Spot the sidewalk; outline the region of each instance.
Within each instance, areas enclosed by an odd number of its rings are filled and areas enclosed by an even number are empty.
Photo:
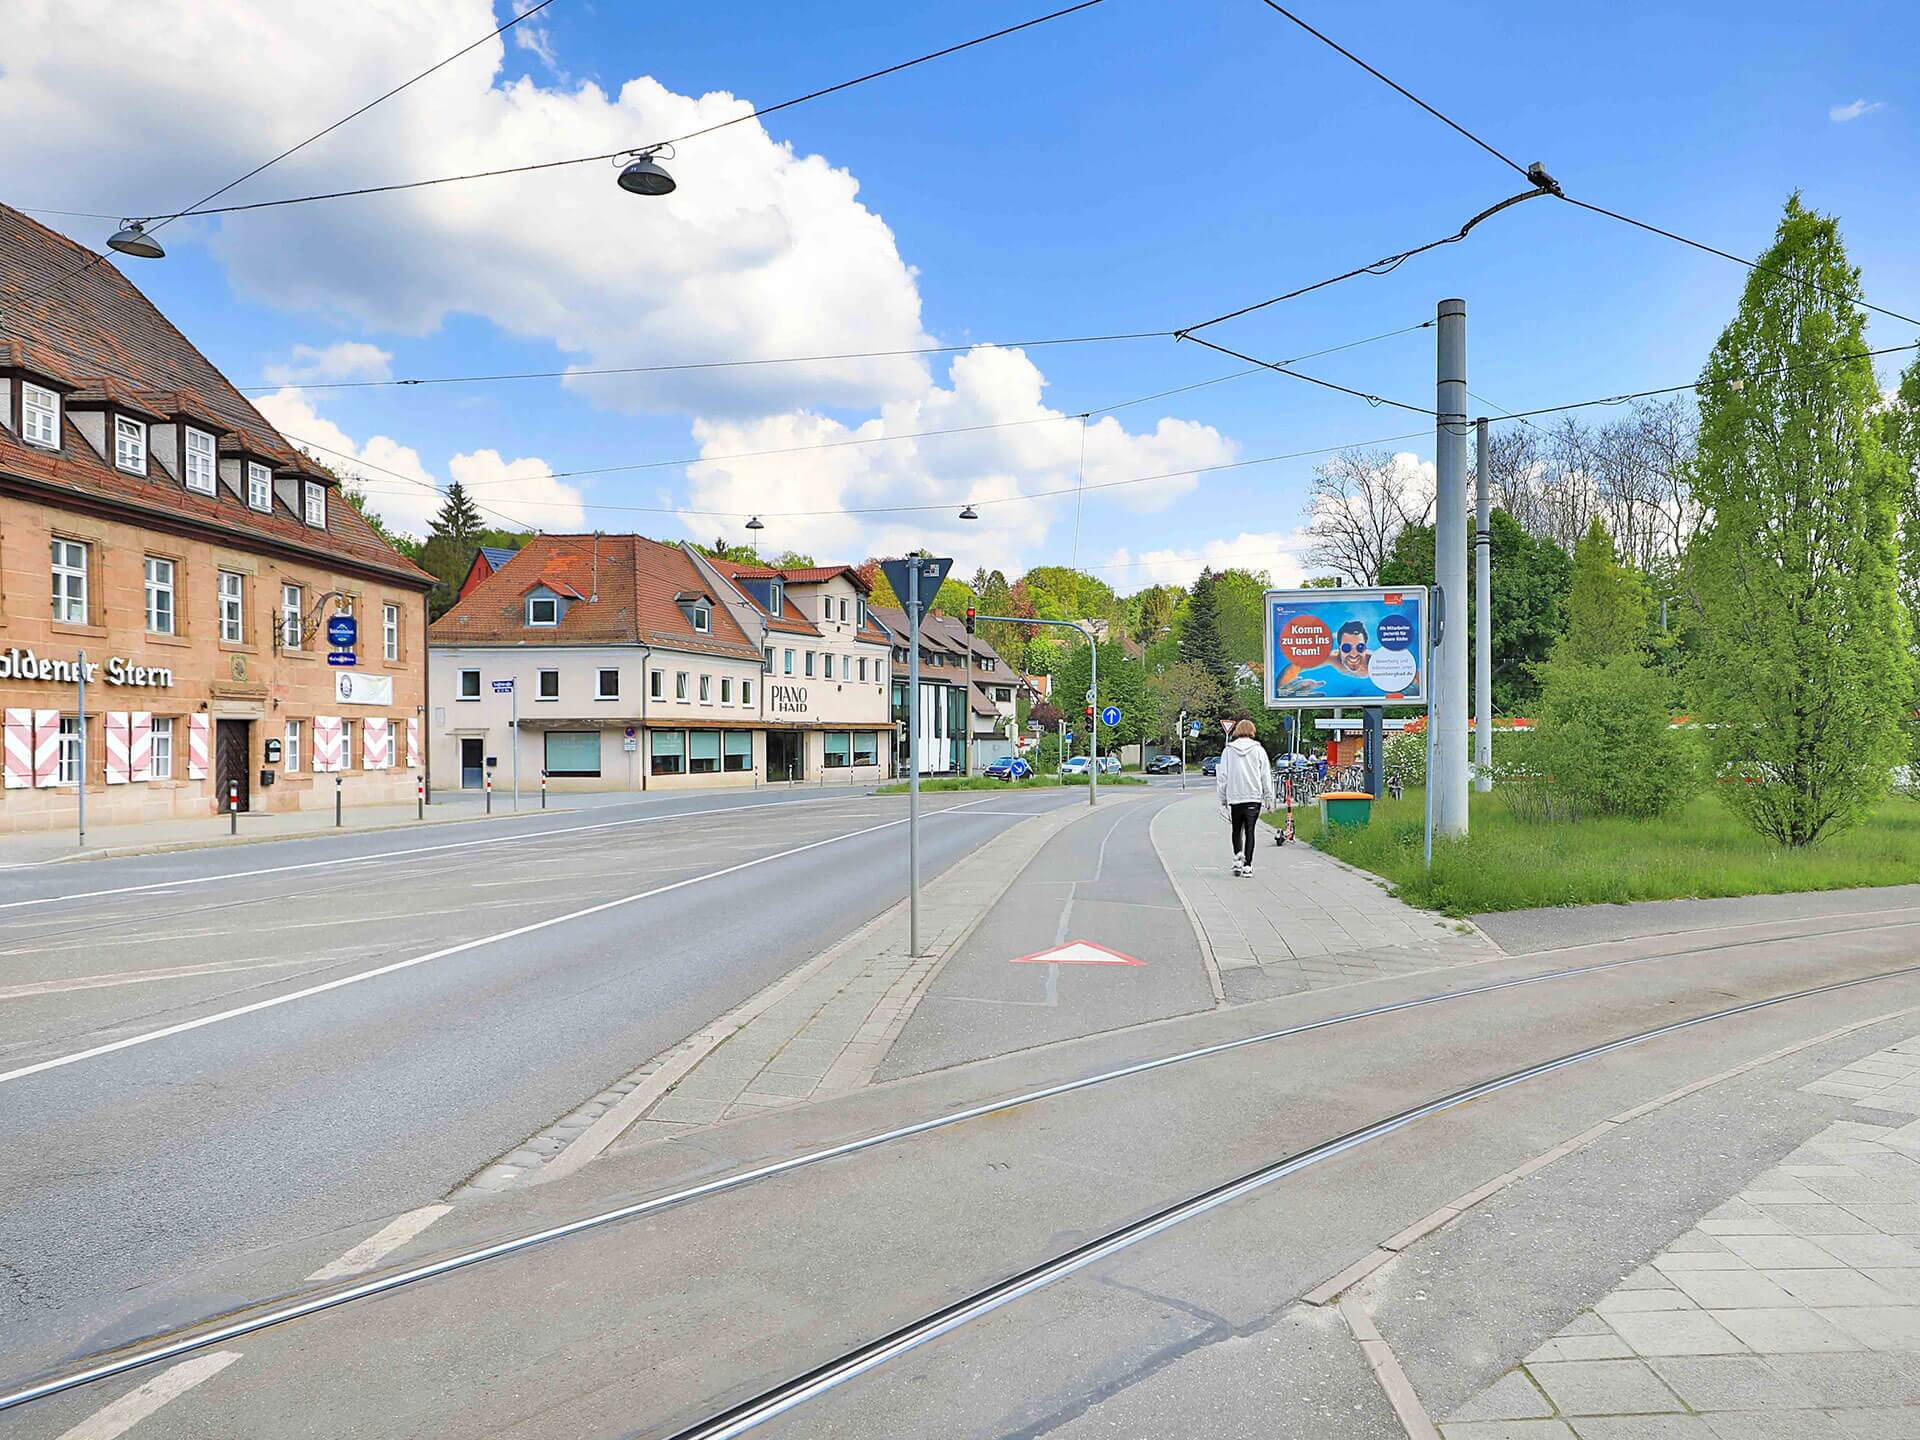
[[[1270,828],[1262,825],[1252,877],[1232,875],[1227,824],[1209,792],[1166,808],[1154,821],[1153,836],[1163,862],[1185,902],[1220,974],[1225,1000],[1235,1003],[1487,959],[1503,952],[1475,928],[1407,905],[1388,894],[1381,883],[1300,842],[1276,848]]]
[[[1920,1112],[1920,1035],[1800,1088],[1811,1093],[1853,1097],[1863,1116],[1830,1124],[1631,1273],[1505,1375],[1438,1425],[1444,1440],[1593,1440],[1642,1436],[1673,1440],[1834,1440],[1920,1436],[1920,1120],[1897,1122]]]
[[[489,818],[480,796],[456,791],[426,807],[425,820],[418,819],[416,802],[343,808],[341,826],[335,829],[333,808],[273,813],[242,813],[238,818],[238,835],[230,834],[231,822],[227,816],[205,816],[89,828],[86,847],[79,847],[73,827],[0,835],[0,869],[74,860],[238,844],[298,837],[373,831]],[[501,819],[512,815],[511,800],[495,794],[492,818]],[[570,802],[594,797],[549,796],[550,812],[575,808]],[[523,796],[520,816],[541,814],[537,795],[530,802]]]

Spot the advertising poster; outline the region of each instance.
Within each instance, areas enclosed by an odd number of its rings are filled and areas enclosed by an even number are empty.
[[[1266,591],[1266,707],[1289,708],[1380,704],[1424,706],[1428,704],[1428,592],[1425,586],[1390,589],[1319,588]]]

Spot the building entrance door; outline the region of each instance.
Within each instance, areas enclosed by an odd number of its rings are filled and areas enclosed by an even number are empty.
[[[461,788],[466,789],[482,789],[484,782],[484,743],[482,739],[463,737],[460,742],[461,752]]]
[[[238,807],[242,812],[250,809],[250,721],[218,718],[216,722],[215,751],[216,794],[219,810],[224,813],[228,809],[229,785],[237,785]]]
[[[803,778],[804,735],[790,731],[768,731],[766,737],[767,777],[769,781],[798,781]]]

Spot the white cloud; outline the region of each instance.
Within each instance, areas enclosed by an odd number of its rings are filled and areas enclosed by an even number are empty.
[[[511,31],[517,48],[535,55],[555,76],[563,81],[569,77],[558,63],[550,32],[543,22],[524,20]],[[532,8],[537,0],[513,0],[513,8],[516,15],[523,15]]]
[[[284,385],[362,380],[384,380],[391,377],[391,353],[367,342],[343,341],[323,347],[297,344],[292,347],[290,363],[268,365],[265,375],[270,383]]]
[[[1885,107],[1885,102],[1857,99],[1846,104],[1832,106],[1829,110],[1830,121],[1837,123],[1847,123]]]
[[[1042,402],[1043,376],[1023,351],[984,346],[957,357],[950,367],[949,386],[929,385],[922,393],[885,405],[875,419],[851,427],[828,417],[800,410],[746,421],[699,421],[695,429],[704,454],[722,455],[988,425],[1002,428],[696,465],[688,470],[690,504],[682,518],[691,536],[710,539],[717,521],[699,510],[768,512],[762,547],[862,559],[867,553],[900,553],[921,543],[1005,568],[1036,550],[1054,517],[1071,515],[1071,493],[1014,505],[1001,501],[1042,492],[1071,490],[1080,474],[1081,428],[1077,419]],[[1087,427],[1084,477],[1089,485],[1226,463],[1237,448],[1210,426],[1163,418],[1152,431],[1130,432],[1111,415]],[[1188,476],[1092,492],[1088,504],[1119,503],[1140,514],[1163,510],[1199,482]],[[856,516],[845,512],[870,506],[918,504],[938,507],[910,515]],[[977,506],[979,521],[958,520],[960,498]],[[783,511],[821,511],[812,515],[771,518]]]
[[[253,402],[263,415],[291,441],[310,449],[317,458],[366,491],[371,508],[396,530],[423,536],[442,501],[445,478],[432,474],[415,450],[388,436],[375,435],[362,444],[315,410],[309,398],[300,392],[281,390]],[[535,456],[506,460],[494,449],[452,455],[448,463],[449,476],[469,488],[488,525],[527,525],[551,530],[576,531],[586,529],[580,489],[548,475],[551,465]]]
[[[1160,584],[1191,585],[1204,567],[1216,571],[1234,567],[1255,573],[1265,572],[1276,587],[1298,586],[1306,577],[1302,555],[1311,541],[1303,530],[1241,533],[1230,539],[1209,541],[1196,547],[1153,549],[1136,555],[1126,548],[1115,549],[1098,573],[1122,595]]]

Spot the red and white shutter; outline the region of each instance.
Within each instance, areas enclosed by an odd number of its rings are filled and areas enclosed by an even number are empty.
[[[342,720],[338,717],[316,715],[313,720],[313,770],[317,773],[333,772],[341,769]]]
[[[188,774],[190,779],[202,779],[206,777],[208,769],[210,718],[206,713],[194,713],[189,716],[188,739]]]
[[[106,780],[109,785],[128,783],[129,777],[129,743],[130,715],[125,712],[107,712],[105,716]]]
[[[407,718],[407,768],[412,769],[421,769],[420,732],[420,722],[418,718]]]
[[[392,757],[391,734],[391,722],[384,718],[370,717],[362,721],[363,769],[376,770],[390,768]]]
[[[55,786],[58,782],[59,760],[59,712],[55,710],[39,710],[34,713],[33,770],[35,787],[43,788]]]
[[[129,759],[130,779],[135,782],[150,782],[152,778],[152,712],[132,712],[130,716],[129,735]]]
[[[7,708],[4,713],[4,788],[31,788],[34,776],[34,734],[33,711],[23,708]]]

